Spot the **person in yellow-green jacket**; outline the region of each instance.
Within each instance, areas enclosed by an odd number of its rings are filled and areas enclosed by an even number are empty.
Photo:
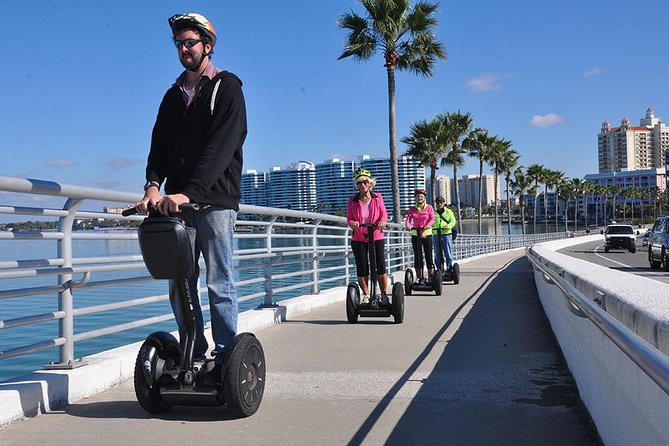
[[[452,273],[452,252],[453,230],[456,224],[456,219],[453,211],[449,208],[445,207],[445,199],[442,197],[438,197],[435,201],[437,208],[435,211],[435,218],[433,226],[433,232],[436,268],[448,274]],[[442,270],[444,258],[446,270]]]
[[[412,235],[412,245],[414,253],[414,265],[419,283],[425,283],[425,278],[423,273],[424,259],[428,270],[428,277],[432,277],[434,270],[434,266],[432,258],[432,226],[434,222],[434,210],[432,206],[426,202],[426,194],[424,189],[417,189],[415,193],[416,201],[416,205],[410,208],[405,223],[407,230],[410,230]]]

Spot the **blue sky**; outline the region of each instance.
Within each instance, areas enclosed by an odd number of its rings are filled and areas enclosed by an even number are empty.
[[[199,11],[211,20],[220,36],[212,62],[220,68],[235,72],[244,82],[249,124],[244,168],[263,171],[299,160],[321,162],[332,157],[351,159],[360,154],[388,157],[387,82],[380,55],[365,63],[337,59],[343,49],[346,33],[335,25],[339,15],[350,10],[364,13],[356,0],[224,1],[184,1],[158,0],[127,2],[1,0],[0,13],[6,20],[0,32],[3,49],[0,147],[4,156],[0,175],[26,177],[133,192],[141,190],[152,125],[162,96],[181,70],[166,20],[176,12]],[[434,77],[424,78],[401,72],[397,76],[397,137],[407,136],[411,122],[449,111],[471,112],[477,125],[511,141],[524,166],[537,162],[575,178],[597,171],[597,134],[604,119],[616,126],[626,116],[636,125],[650,105],[661,119],[669,120],[669,32],[666,23],[669,1],[651,0],[637,4],[617,0],[581,1],[460,1],[441,1],[437,36],[447,48],[448,60],[437,65]],[[461,173],[478,173],[477,161],[470,159]],[[398,142],[400,154],[407,148]]]

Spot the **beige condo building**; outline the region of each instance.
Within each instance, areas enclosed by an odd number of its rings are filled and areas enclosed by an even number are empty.
[[[609,121],[604,121],[598,137],[598,153],[599,173],[607,173],[640,170],[665,167],[665,152],[669,147],[669,128],[653,113],[653,109],[648,107],[645,118],[640,120],[640,126],[632,126],[628,118],[624,118],[619,127],[611,127]]]

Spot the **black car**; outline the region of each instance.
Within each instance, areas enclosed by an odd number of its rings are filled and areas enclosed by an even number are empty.
[[[648,245],[648,258],[651,269],[656,269],[661,267],[664,271],[669,271],[669,216],[662,216],[657,218],[649,236]]]

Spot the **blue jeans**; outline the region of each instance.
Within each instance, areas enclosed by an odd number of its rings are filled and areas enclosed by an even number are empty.
[[[211,206],[189,216],[186,220],[188,225],[196,228],[197,232],[195,251],[197,260],[202,253],[206,266],[206,279],[210,308],[212,336],[215,345],[211,355],[220,360],[236,333],[238,310],[237,294],[234,282],[233,243],[234,227],[237,214],[234,210]],[[204,336],[204,322],[197,285],[200,271],[198,265],[194,274],[189,279],[190,290],[196,290],[193,299],[193,309],[196,319],[196,335],[194,349],[194,358],[203,358],[208,349],[208,344]],[[176,319],[181,340],[186,338],[186,331],[178,301],[179,298],[174,281],[170,281],[169,291],[170,303]]]
[[[435,260],[436,268],[442,271],[442,256],[445,260],[447,269],[450,270],[452,267],[452,235],[450,234],[438,236],[437,234],[433,235],[434,240]],[[440,240],[441,242],[441,247],[440,244]],[[439,241],[439,237],[441,238]]]

